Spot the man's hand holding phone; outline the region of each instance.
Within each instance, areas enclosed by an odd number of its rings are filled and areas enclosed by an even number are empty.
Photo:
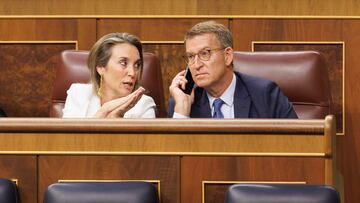
[[[189,116],[194,96],[193,89],[195,84],[193,79],[191,76],[190,70],[187,67],[186,70],[184,70],[177,74],[172,81],[172,82],[169,88],[170,93],[173,98],[174,98],[175,102],[174,112],[185,116]]]
[[[195,84],[193,79],[189,68],[187,67],[185,71],[186,71],[185,74],[185,78],[187,81],[186,86],[185,84],[185,89],[183,89],[184,93],[185,93],[189,95],[190,95],[192,91]]]

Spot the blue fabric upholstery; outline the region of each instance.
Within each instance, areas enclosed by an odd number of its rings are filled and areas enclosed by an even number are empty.
[[[159,201],[156,187],[153,184],[145,182],[74,182],[70,183],[57,183],[50,185],[45,193],[44,203],[158,203]]]
[[[6,179],[0,178],[0,202],[3,203],[19,203],[20,201],[18,195],[17,187],[15,183],[13,181]]]
[[[340,198],[338,193],[332,186],[318,185],[294,184],[235,184],[230,187],[227,192],[226,196],[225,203],[340,203]]]

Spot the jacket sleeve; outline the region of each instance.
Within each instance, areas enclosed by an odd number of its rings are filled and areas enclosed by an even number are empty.
[[[269,109],[271,109],[272,115],[275,118],[298,118],[298,117],[291,103],[281,90],[276,84],[272,82],[268,87],[267,89],[268,95],[268,101]]]
[[[174,113],[174,109],[175,103],[174,99],[171,97],[168,102],[168,118],[172,118]]]

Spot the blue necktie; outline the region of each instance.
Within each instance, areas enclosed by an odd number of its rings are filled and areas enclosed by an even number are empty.
[[[214,108],[214,111],[213,118],[224,118],[224,116],[222,112],[221,111],[221,107],[224,103],[224,101],[219,98],[215,99],[215,100],[213,104]]]

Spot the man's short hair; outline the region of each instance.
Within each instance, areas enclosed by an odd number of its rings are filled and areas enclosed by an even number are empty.
[[[204,21],[206,22],[201,22],[192,27],[185,35],[184,43],[185,42],[186,44],[186,40],[190,39],[196,36],[207,33],[212,33],[216,36],[220,43],[223,48],[228,47],[234,48],[233,47],[233,42],[232,35],[229,29],[223,25],[214,21]]]

